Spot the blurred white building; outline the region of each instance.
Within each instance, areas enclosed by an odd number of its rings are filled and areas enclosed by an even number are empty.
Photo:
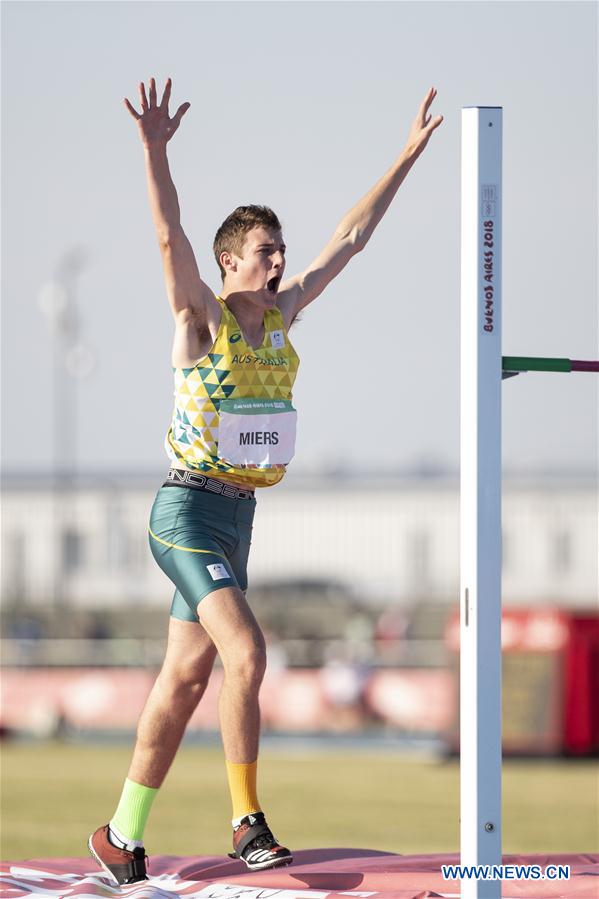
[[[459,591],[459,499],[457,479],[381,479],[366,481],[319,477],[307,479],[295,475],[275,489],[259,491],[249,583],[288,580],[318,580],[341,582],[360,598],[410,604],[419,599],[455,601]],[[1,599],[45,603],[55,597],[57,581],[67,601],[89,607],[114,604],[166,604],[173,588],[153,560],[147,541],[147,521],[159,479],[98,476],[80,477],[78,491],[57,498],[47,484],[17,475],[3,478]],[[589,478],[536,481],[505,479],[503,509],[504,599],[511,604],[553,601],[565,606],[594,605],[597,601],[598,571],[597,484]]]

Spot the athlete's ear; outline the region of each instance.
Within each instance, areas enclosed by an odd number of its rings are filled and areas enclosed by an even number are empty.
[[[237,271],[237,265],[234,256],[227,251],[223,251],[220,255],[219,259],[222,266],[226,271],[230,271],[234,272]]]

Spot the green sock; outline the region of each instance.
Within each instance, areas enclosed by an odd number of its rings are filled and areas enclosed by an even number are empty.
[[[110,822],[110,826],[115,828],[121,836],[129,841],[142,841],[144,831],[154,798],[158,792],[158,788],[151,788],[134,782],[126,778],[123,790],[116,812]]]

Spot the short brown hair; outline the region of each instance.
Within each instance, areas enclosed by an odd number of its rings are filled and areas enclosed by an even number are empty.
[[[246,236],[253,228],[262,226],[271,231],[281,230],[281,224],[275,213],[268,206],[250,205],[237,207],[224,221],[219,228],[214,239],[213,248],[216,260],[220,270],[223,282],[226,273],[220,262],[220,255],[224,252],[228,252],[242,258],[242,251]]]

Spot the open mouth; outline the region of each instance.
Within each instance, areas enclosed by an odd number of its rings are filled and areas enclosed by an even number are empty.
[[[267,285],[267,289],[269,293],[276,294],[277,292],[280,281],[280,277],[273,277],[268,280]]]

